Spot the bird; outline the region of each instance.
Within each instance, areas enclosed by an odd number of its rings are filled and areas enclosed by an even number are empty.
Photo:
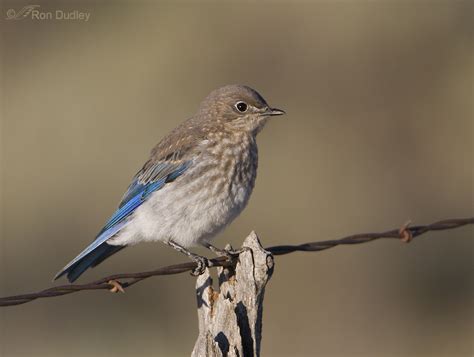
[[[220,249],[211,244],[212,240],[241,213],[246,206],[255,185],[258,163],[258,150],[256,137],[271,117],[283,115],[286,111],[270,107],[265,100],[256,90],[244,85],[232,84],[214,90],[202,101],[195,115],[180,124],[160,141],[151,151],[148,160],[133,178],[117,209],[96,237],[94,241],[55,275],[54,280],[64,276],[72,283],[89,268],[95,267],[109,257],[127,247],[142,242],[161,241],[198,263],[192,274],[199,275],[210,265],[210,259],[189,251],[190,247],[203,246],[220,255],[234,254],[231,249]]]

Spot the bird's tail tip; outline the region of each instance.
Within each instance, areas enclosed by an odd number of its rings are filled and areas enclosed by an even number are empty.
[[[109,257],[124,248],[126,246],[116,246],[110,245],[104,242],[93,250],[78,260],[77,261],[73,261],[67,265],[56,274],[53,278],[53,282],[65,275],[66,275],[68,282],[72,283],[80,277],[87,269],[92,268],[96,266]]]

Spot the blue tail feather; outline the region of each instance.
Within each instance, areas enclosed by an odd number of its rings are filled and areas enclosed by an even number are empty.
[[[104,242],[88,254],[78,261],[63,271],[59,275],[54,278],[56,279],[60,277],[65,274],[67,274],[67,278],[71,283],[75,281],[84,271],[91,267],[94,267],[113,254],[114,254],[126,247],[127,246],[116,246],[110,245]]]
[[[94,267],[113,254],[124,248],[124,246],[113,246],[105,242],[115,236],[129,224],[132,216],[137,208],[145,201],[149,198],[152,193],[162,188],[168,182],[172,182],[186,170],[190,163],[189,162],[179,163],[168,163],[164,166],[163,162],[159,162],[151,166],[152,170],[156,175],[148,178],[147,182],[142,182],[140,179],[143,172],[140,172],[135,178],[124,197],[118,209],[112,216],[98,235],[95,240],[70,262],[55,276],[53,280],[67,274],[67,278],[71,282],[75,281],[84,271],[90,267]]]

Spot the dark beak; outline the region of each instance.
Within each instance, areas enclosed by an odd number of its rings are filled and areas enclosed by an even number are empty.
[[[283,110],[275,108],[269,108],[262,114],[265,116],[276,116],[285,114],[287,113]]]

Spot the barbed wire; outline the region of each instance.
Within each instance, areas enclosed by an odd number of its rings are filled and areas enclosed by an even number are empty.
[[[45,298],[65,295],[85,290],[108,290],[114,292],[121,291],[141,281],[154,276],[171,275],[191,271],[197,267],[197,264],[193,262],[172,265],[145,272],[116,274],[108,276],[86,284],[73,284],[57,286],[37,292],[0,298],[0,306],[10,306],[23,304],[39,298]],[[275,255],[283,255],[299,251],[308,252],[321,251],[341,245],[348,245],[366,243],[383,238],[399,239],[405,242],[409,242],[414,238],[430,231],[437,231],[457,228],[462,226],[474,224],[474,217],[469,218],[449,219],[426,225],[409,226],[409,222],[405,224],[400,228],[378,233],[364,233],[347,236],[340,239],[310,242],[298,245],[282,245],[269,247],[265,249]],[[227,266],[234,264],[234,262],[226,257],[219,257],[211,260],[212,267]]]

